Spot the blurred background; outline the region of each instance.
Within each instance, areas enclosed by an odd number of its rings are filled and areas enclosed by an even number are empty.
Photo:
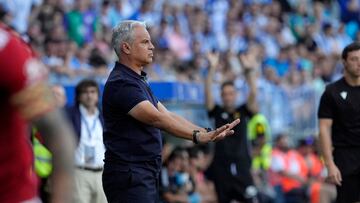
[[[248,90],[239,56],[245,54],[255,56],[257,63],[256,85],[258,90],[257,100],[261,113],[267,118],[270,128],[270,143],[280,134],[286,134],[289,139],[289,145],[295,147],[300,139],[304,145],[314,142],[305,142],[309,137],[315,140],[318,132],[316,115],[320,97],[326,85],[340,78],[342,74],[341,51],[349,43],[360,40],[360,2],[356,0],[167,0],[0,0],[0,19],[15,29],[32,47],[49,70],[49,83],[62,86],[66,89],[67,106],[74,103],[74,87],[84,78],[94,79],[102,87],[117,58],[110,45],[112,29],[120,20],[129,19],[145,21],[155,46],[154,61],[146,70],[152,88],[158,97],[168,108],[202,126],[213,126],[212,121],[208,119],[204,103],[204,82],[210,65],[205,55],[210,52],[220,53],[220,60],[213,81],[212,91],[216,102],[221,104],[220,85],[225,81],[234,81],[238,94],[237,103],[241,105],[246,99]],[[175,146],[188,147],[188,143],[165,136],[166,144],[164,150],[165,160]],[[201,152],[211,155],[211,145],[207,147],[197,147],[198,151],[188,151],[192,157],[200,157]],[[178,152],[177,156],[186,156]]]

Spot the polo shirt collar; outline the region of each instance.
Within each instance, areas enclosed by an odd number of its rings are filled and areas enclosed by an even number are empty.
[[[143,80],[147,80],[147,73],[143,71],[141,71],[141,75],[138,74],[129,67],[125,65],[118,62],[116,62],[116,67],[120,67],[119,68],[120,71],[125,73],[134,78]]]

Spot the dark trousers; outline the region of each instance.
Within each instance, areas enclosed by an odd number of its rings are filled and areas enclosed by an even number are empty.
[[[159,174],[156,170],[152,170],[147,164],[138,164],[134,165],[118,163],[105,163],[104,168],[102,182],[103,180],[103,188],[107,199],[109,203],[154,203],[158,202],[159,198],[158,188]]]
[[[214,161],[209,170],[208,174],[210,179],[214,181],[215,187],[218,197],[219,202],[224,203],[228,203],[232,201],[232,200],[236,200],[242,202],[249,203],[258,202],[257,190],[256,189],[253,182],[252,177],[250,173],[250,169],[242,166],[245,164],[236,164],[236,168],[237,174],[235,175],[231,173],[230,168],[230,164],[222,164]]]

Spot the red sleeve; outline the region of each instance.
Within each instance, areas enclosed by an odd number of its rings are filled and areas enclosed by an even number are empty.
[[[6,90],[10,95],[17,92],[24,88],[26,81],[24,66],[25,62],[32,57],[31,51],[28,47],[24,45],[20,39],[15,36],[11,32],[0,27],[0,84],[2,88]]]
[[[26,119],[31,119],[49,110],[52,105],[51,97],[52,95],[46,84],[46,80],[47,72],[45,67],[34,55],[30,47],[15,34],[0,26],[0,88],[6,92],[11,104],[15,106]]]

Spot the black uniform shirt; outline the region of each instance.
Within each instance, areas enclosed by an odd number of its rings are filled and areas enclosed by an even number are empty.
[[[216,143],[215,148],[215,159],[224,159],[230,162],[242,162],[242,163],[250,166],[251,160],[250,156],[247,135],[247,122],[253,114],[249,110],[245,104],[236,108],[235,113],[230,113],[226,112],[224,108],[218,105],[215,106],[214,109],[208,112],[209,116],[215,119],[215,126],[220,127],[225,124],[230,123],[235,119],[240,118],[240,123],[236,126],[234,128],[235,133],[232,135]]]
[[[355,87],[351,86],[343,78],[327,86],[326,89],[321,98],[320,103],[318,114],[318,118],[328,118],[333,120],[332,129],[332,142],[334,147],[360,147],[360,86]]]

